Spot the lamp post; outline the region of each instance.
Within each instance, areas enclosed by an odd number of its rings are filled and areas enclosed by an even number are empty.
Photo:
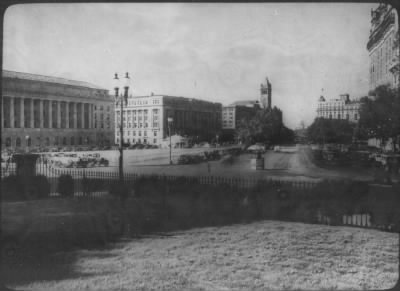
[[[173,121],[173,118],[172,117],[168,117],[167,119],[168,123],[168,129],[169,133],[170,145],[169,144],[170,150],[170,164],[172,164],[172,149],[171,134],[171,125]]]
[[[30,141],[30,136],[28,135],[25,136],[26,144],[26,153],[30,152],[29,151],[29,149],[30,143],[29,145]]]
[[[121,183],[123,183],[123,110],[124,102],[127,106],[128,92],[130,84],[130,78],[128,72],[127,72],[124,79],[124,85],[123,83],[122,87],[124,90],[124,94],[119,94],[120,85],[118,75],[119,74],[115,73],[114,82],[115,98],[116,106],[120,105],[120,139],[119,150],[120,154],[119,159],[119,178]]]

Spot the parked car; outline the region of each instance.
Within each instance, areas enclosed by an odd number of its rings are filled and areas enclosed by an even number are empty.
[[[265,152],[266,148],[265,145],[257,143],[257,144],[252,145],[247,148],[247,151],[254,153],[257,152]]]

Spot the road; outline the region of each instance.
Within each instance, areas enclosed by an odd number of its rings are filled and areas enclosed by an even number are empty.
[[[288,148],[291,152],[281,152],[269,151],[264,154],[265,164],[265,170],[252,170],[250,160],[256,156],[253,154],[243,154],[229,162],[216,161],[191,165],[169,165],[169,150],[140,150],[124,151],[124,172],[128,173],[187,176],[207,176],[209,175],[227,177],[248,177],[264,179],[269,178],[276,178],[282,180],[300,180],[317,181],[325,178],[330,179],[346,179],[350,178],[360,180],[372,180],[372,175],[368,170],[351,168],[331,169],[320,168],[313,163],[310,149],[307,147],[294,147]],[[74,171],[93,171],[118,172],[118,157],[119,155],[117,151],[110,151],[101,154],[110,160],[110,167],[83,169],[67,169]],[[180,154],[193,154],[215,149],[173,149],[173,160],[176,161]]]

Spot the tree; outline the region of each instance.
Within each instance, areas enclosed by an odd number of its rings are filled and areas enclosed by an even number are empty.
[[[274,107],[272,110],[266,109],[261,109],[257,110],[255,115],[252,117],[243,118],[239,123],[238,128],[236,132],[237,137],[243,142],[247,144],[251,144],[256,142],[269,143],[292,142],[294,137],[293,131],[285,127],[282,122],[282,112],[278,108]]]
[[[307,136],[310,141],[321,144],[326,143],[334,143],[347,144],[351,143],[353,136],[355,126],[351,124],[348,120],[334,119],[316,118],[312,124],[307,128]]]
[[[390,139],[392,140],[395,152],[398,147],[400,131],[400,104],[399,89],[392,89],[387,85],[383,85],[378,87],[373,91],[373,95],[375,95],[375,99],[367,99],[361,105],[359,125],[359,131],[361,136],[369,138],[376,138],[380,140],[383,145],[386,142]]]

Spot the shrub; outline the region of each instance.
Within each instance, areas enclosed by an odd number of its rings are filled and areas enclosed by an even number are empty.
[[[128,198],[129,193],[129,189],[128,185],[124,184],[121,184],[120,181],[113,181],[110,185],[108,190],[109,190],[110,195],[111,195],[124,201]]]
[[[69,197],[73,196],[74,192],[74,182],[72,176],[67,174],[62,174],[58,179],[57,192],[60,193],[61,196],[65,197]]]
[[[25,200],[26,198],[25,194],[24,193],[24,185],[21,178],[15,175],[11,175],[2,179],[1,184],[1,196],[3,201],[16,201]]]
[[[42,175],[37,175],[32,178],[33,193],[34,197],[39,198],[44,198],[49,197],[50,193],[50,184],[46,176]]]

